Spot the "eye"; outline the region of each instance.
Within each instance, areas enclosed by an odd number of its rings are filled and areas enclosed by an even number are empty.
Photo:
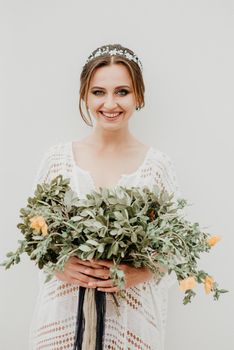
[[[98,95],[100,94],[96,94],[100,92],[102,93],[104,91],[96,90],[92,92],[95,96]]]
[[[123,96],[125,96],[130,92],[128,90],[124,89],[120,90],[116,93],[122,93],[119,95]],[[101,95],[98,93],[102,93],[100,94],[104,93],[104,92],[100,90],[96,90],[91,92],[96,96],[97,96]]]
[[[127,95],[129,92],[128,90],[123,89],[117,92],[124,92],[124,95],[123,96]]]

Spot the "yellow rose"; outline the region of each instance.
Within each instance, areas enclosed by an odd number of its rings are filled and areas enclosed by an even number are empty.
[[[185,279],[179,281],[180,288],[182,291],[186,291],[186,290],[194,288],[196,285],[196,281],[194,277],[192,276],[190,277],[189,277]]]
[[[206,294],[209,294],[213,287],[214,281],[214,279],[210,276],[206,276],[204,282],[204,286]]]
[[[30,219],[31,223],[30,227],[34,229],[39,235],[41,231],[43,236],[44,236],[48,234],[47,229],[48,231],[48,227],[43,216],[34,216],[34,217]]]
[[[221,238],[221,237],[217,235],[214,235],[210,237],[207,239],[207,241],[210,246],[214,246]]]

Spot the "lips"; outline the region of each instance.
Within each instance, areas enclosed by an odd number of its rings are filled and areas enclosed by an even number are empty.
[[[99,112],[107,116],[113,116],[111,115],[115,116],[121,113],[122,113],[122,111],[110,112],[101,111]]]
[[[120,111],[122,112],[109,113],[102,111],[100,111],[101,115],[107,120],[115,120],[119,118],[122,114],[124,112]],[[112,116],[113,115],[115,116]]]

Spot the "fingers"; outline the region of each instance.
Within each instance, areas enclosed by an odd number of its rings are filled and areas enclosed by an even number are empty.
[[[104,266],[109,268],[115,265],[114,264],[113,262],[108,260],[104,260],[98,259],[99,260],[92,259],[91,262],[93,262],[93,263],[98,265],[99,266],[101,266],[99,265]]]
[[[69,263],[65,264],[64,271],[56,271],[55,274],[56,277],[61,280],[68,283],[78,284],[87,287],[89,282],[94,282],[105,279],[105,280],[109,278],[109,269],[104,268],[94,269],[91,267],[89,267],[76,263],[70,261]]]
[[[75,256],[71,256],[65,264],[64,271],[59,271],[56,273],[56,277],[65,282],[79,285],[88,288],[97,288],[103,291],[112,292],[119,290],[116,286],[114,286],[112,281],[110,278],[110,267],[114,266],[113,261],[107,260],[102,260],[98,259],[98,260],[93,259],[89,261],[85,261]],[[118,264],[118,267],[122,269],[124,272],[128,272],[128,265],[124,264]]]
[[[110,279],[107,281],[99,281],[91,282],[91,280],[88,284],[88,287],[95,288],[97,288],[98,291],[107,292],[118,292],[119,290],[119,288],[118,287],[113,285],[113,281]]]
[[[82,283],[82,282],[75,279],[70,278],[68,283],[80,286],[85,288],[89,288],[87,283]]]
[[[79,284],[79,282],[84,283],[88,285],[89,282],[96,282],[97,280],[96,278],[90,277],[86,275],[76,271],[72,271],[69,273],[69,277],[73,279],[73,280],[77,280],[78,282]]]
[[[110,278],[108,281],[104,281],[98,280],[94,278],[86,276],[81,273],[72,271],[66,274],[66,273],[59,271],[58,270],[55,274],[57,278],[67,283],[69,283],[81,286],[87,288],[96,288],[100,291],[107,292],[116,292],[119,290],[118,287],[114,286],[112,281]]]
[[[107,292],[118,292],[119,291],[118,287],[113,287],[111,288],[98,288],[98,291]]]
[[[89,287],[88,284],[90,282],[96,282],[97,280],[96,278],[90,277],[84,274],[80,273],[76,271],[68,270],[70,271],[63,272],[57,271],[55,274],[55,275],[58,279],[67,283],[77,284],[87,288]]]
[[[95,267],[100,268],[100,264],[96,263],[98,262],[98,260],[94,261],[96,260],[83,260],[75,256],[73,256],[68,259],[68,263],[76,264],[80,264],[85,266],[89,266],[95,268]]]
[[[93,263],[89,260],[83,260],[77,257],[73,256],[69,258],[67,262],[67,263],[76,264],[80,264],[82,265],[96,267],[94,266],[98,267],[101,265],[98,265],[94,263]]]
[[[57,278],[63,281],[67,282],[67,279],[64,273],[65,272],[58,271],[57,270],[54,274]]]
[[[94,264],[96,264],[100,266],[100,265],[104,267],[109,268],[115,266],[113,262],[113,261],[108,260],[104,259],[104,260],[99,259],[97,260],[93,259],[89,261],[96,263]],[[124,263],[120,263],[118,264],[118,268],[119,268],[125,271],[127,268],[128,270],[129,265]]]
[[[90,276],[98,278],[102,278],[107,279],[109,278],[109,270],[108,268],[104,268],[99,265],[98,264],[98,268],[93,268],[92,265],[90,266],[85,265],[81,263],[76,262],[75,264],[74,262],[72,263],[70,262],[67,267],[71,270],[77,272]]]
[[[77,271],[83,274],[97,278],[108,279],[109,277],[110,272],[108,267],[101,266],[92,262],[84,261],[78,258],[74,257],[73,257],[67,261],[67,267],[71,270]]]
[[[92,267],[83,266],[81,265],[80,264],[79,269],[80,272],[89,276],[92,276],[97,278],[108,279],[110,274],[109,269],[97,268],[93,269]]]
[[[94,281],[90,281],[88,284],[89,287],[96,287],[94,288],[103,287],[105,288],[110,287],[114,287],[113,284],[112,280],[111,279],[104,281],[98,280]]]

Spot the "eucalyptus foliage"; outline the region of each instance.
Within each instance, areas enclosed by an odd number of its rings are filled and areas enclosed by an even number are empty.
[[[174,195],[162,190],[155,184],[151,190],[147,187],[135,187],[127,188],[120,186],[115,189],[100,188],[87,194],[85,198],[79,198],[69,185],[70,180],[59,175],[49,183],[38,184],[33,197],[28,198],[26,207],[20,209],[20,215],[21,221],[17,226],[23,234],[23,240],[19,240],[19,246],[16,252],[11,252],[7,254],[8,259],[1,264],[7,269],[20,262],[20,255],[26,252],[39,268],[44,270],[47,274],[46,282],[52,278],[55,270],[63,270],[66,262],[70,256],[76,256],[84,260],[97,259],[109,259],[114,263],[111,269],[111,277],[113,281],[120,289],[124,290],[124,272],[118,267],[118,263],[127,263],[137,267],[148,266],[159,278],[164,276],[159,267],[164,266],[169,274],[174,271],[179,281],[193,275],[198,283],[202,283],[208,274],[204,271],[198,269],[198,261],[201,252],[208,252],[211,248],[207,241],[209,234],[202,231],[198,223],[192,223],[183,217],[181,210],[188,204],[184,198],[173,200]],[[43,235],[31,227],[31,219],[39,216],[43,217],[48,228],[48,234]],[[213,286],[214,297],[217,301],[220,294],[227,291],[218,287],[216,281]],[[195,294],[194,290],[190,289],[185,291],[184,304],[188,303]]]

